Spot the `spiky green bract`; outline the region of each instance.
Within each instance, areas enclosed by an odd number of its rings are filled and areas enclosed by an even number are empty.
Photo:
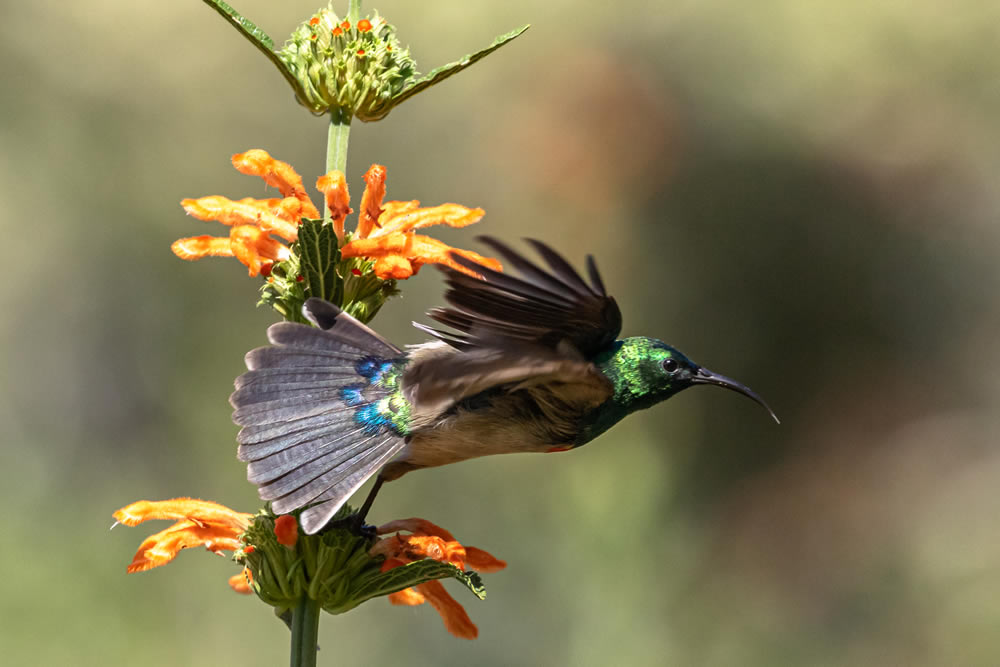
[[[581,445],[595,438],[632,412],[650,407],[689,385],[685,375],[671,375],[664,370],[663,363],[668,359],[674,359],[684,366],[690,366],[691,362],[679,352],[659,340],[645,337],[634,337],[616,341],[612,348],[593,361],[599,369],[612,383],[614,395],[594,411],[581,430],[581,434],[575,444]]]
[[[337,522],[351,517],[356,510],[345,505],[326,529],[315,535],[299,534],[293,547],[281,545],[274,534],[275,515],[266,509],[258,514],[240,539],[246,546],[234,555],[235,560],[247,566],[252,574],[252,586],[258,597],[275,608],[276,615],[283,618],[305,596],[318,601],[323,610],[333,614],[343,613],[368,600],[436,579],[451,577],[460,581],[480,599],[485,599],[485,588],[476,572],[465,572],[448,563],[429,559],[417,561],[382,572],[383,556],[373,557],[368,553],[375,542],[374,538],[357,534],[345,526],[338,526]]]

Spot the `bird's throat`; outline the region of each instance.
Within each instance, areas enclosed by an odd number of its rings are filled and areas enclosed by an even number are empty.
[[[576,444],[581,445],[595,438],[633,412],[650,407],[664,398],[658,388],[646,378],[642,371],[644,354],[648,354],[647,348],[656,343],[652,339],[630,338],[617,341],[607,352],[594,360],[595,365],[606,376],[613,386],[613,395],[584,418],[579,437]]]

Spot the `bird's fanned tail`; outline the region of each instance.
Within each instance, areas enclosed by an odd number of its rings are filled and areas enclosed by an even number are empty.
[[[268,338],[273,346],[256,349],[246,355],[248,371],[238,378],[230,401],[234,408],[233,420],[240,426],[238,458],[248,463],[248,479],[257,485],[262,499],[271,501],[274,513],[286,513],[308,505],[299,518],[305,532],[314,533],[321,529],[354,492],[404,447],[405,425],[392,413],[402,399],[397,389],[404,353],[367,327],[326,302],[310,298],[303,311],[318,327],[282,322],[268,328]]]

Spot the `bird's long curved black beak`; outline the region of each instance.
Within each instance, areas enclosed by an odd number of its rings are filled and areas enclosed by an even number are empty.
[[[774,412],[759,395],[744,385],[730,378],[715,373],[703,368],[699,368],[697,372],[692,376],[691,380],[692,384],[703,384],[719,386],[739,393],[747,397],[756,402],[765,408],[776,422],[780,424],[780,421]]]

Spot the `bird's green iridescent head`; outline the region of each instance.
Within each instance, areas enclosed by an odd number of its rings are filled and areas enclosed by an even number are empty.
[[[614,385],[614,401],[633,410],[651,406],[690,386],[693,378],[700,368],[679,351],[659,340],[645,337],[633,337],[618,341],[615,347],[606,358],[597,360],[597,364]]]
[[[659,340],[645,337],[633,337],[617,341],[614,347],[594,362],[609,379],[614,387],[613,396],[595,417],[594,422],[586,426],[583,442],[589,441],[631,412],[649,407],[689,387],[697,385],[715,385],[738,392],[759,403],[778,421],[773,412],[757,394],[741,383],[708,370],[687,358],[683,353]]]

